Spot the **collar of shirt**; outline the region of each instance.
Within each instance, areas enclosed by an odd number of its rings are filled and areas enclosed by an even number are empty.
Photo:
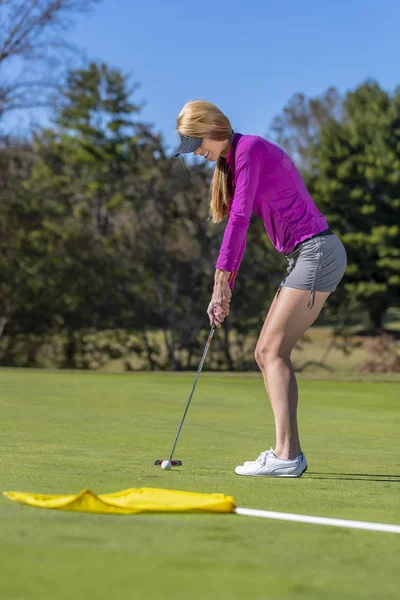
[[[230,167],[231,174],[232,173],[234,173],[235,155],[236,147],[239,140],[242,136],[243,135],[239,133],[235,133],[233,136],[230,149],[226,156],[226,159],[227,163]]]

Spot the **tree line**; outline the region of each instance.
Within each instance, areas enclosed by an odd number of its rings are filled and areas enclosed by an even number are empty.
[[[17,90],[0,81],[0,124],[3,128],[0,138],[0,365],[38,365],[41,348],[52,339],[52,350],[60,367],[97,367],[106,356],[121,357],[136,353],[144,368],[190,369],[196,367],[208,327],[206,311],[212,290],[214,269],[224,225],[212,225],[208,218],[208,192],[212,174],[209,167],[196,161],[191,167],[167,154],[162,136],[141,119],[141,106],[137,99],[137,85],[118,69],[99,62],[70,69],[51,95],[52,123],[21,138],[5,133],[3,124]],[[362,321],[374,333],[382,330],[382,318],[389,307],[398,306],[400,279],[399,207],[400,203],[400,90],[389,93],[371,79],[342,96],[332,87],[318,99],[295,95],[272,124],[269,136],[291,154],[301,169],[311,195],[347,248],[349,262],[345,278],[337,292],[331,296],[323,318],[341,332]],[[271,300],[285,272],[286,262],[269,244],[261,222],[253,219],[249,230],[247,248],[235,287],[231,314],[214,345],[215,367],[228,370],[254,368],[246,350],[246,338],[259,332]],[[64,9],[78,9],[79,2],[60,2]]]

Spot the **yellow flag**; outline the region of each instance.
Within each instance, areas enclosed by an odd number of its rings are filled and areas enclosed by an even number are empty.
[[[19,492],[2,492],[5,496],[12,500],[24,503],[35,507],[57,509],[69,511],[112,514],[132,514],[144,512],[211,512],[226,513],[233,512],[235,508],[234,498],[220,493],[209,494],[150,488],[130,488],[113,493],[96,495],[88,489],[84,489],[80,493],[73,495],[60,495],[38,494]]]

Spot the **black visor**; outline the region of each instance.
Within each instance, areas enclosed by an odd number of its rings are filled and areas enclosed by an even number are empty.
[[[203,141],[203,138],[198,138],[186,136],[179,133],[180,138],[181,142],[176,151],[174,157],[178,157],[182,154],[194,152],[200,147]]]

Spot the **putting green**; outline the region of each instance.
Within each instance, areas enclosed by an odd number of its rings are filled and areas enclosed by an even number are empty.
[[[176,458],[183,459],[183,466],[166,472],[152,465],[155,458],[168,456],[193,380],[193,375],[154,374],[116,375],[2,370],[0,374],[0,474],[1,490],[70,494],[88,488],[100,494],[132,487],[152,487],[204,492],[221,492],[234,497],[238,506],[293,513],[388,523],[400,523],[399,425],[400,421],[399,385],[394,383],[300,380],[300,426],[303,446],[310,468],[301,480],[241,478],[234,475],[233,467],[274,444],[272,419],[261,378],[202,374],[177,447]],[[161,515],[111,516],[49,511],[18,505],[0,496],[0,595],[1,599],[46,600],[94,597],[98,600],[121,599],[276,599],[398,598],[398,575],[399,535],[226,515]]]

